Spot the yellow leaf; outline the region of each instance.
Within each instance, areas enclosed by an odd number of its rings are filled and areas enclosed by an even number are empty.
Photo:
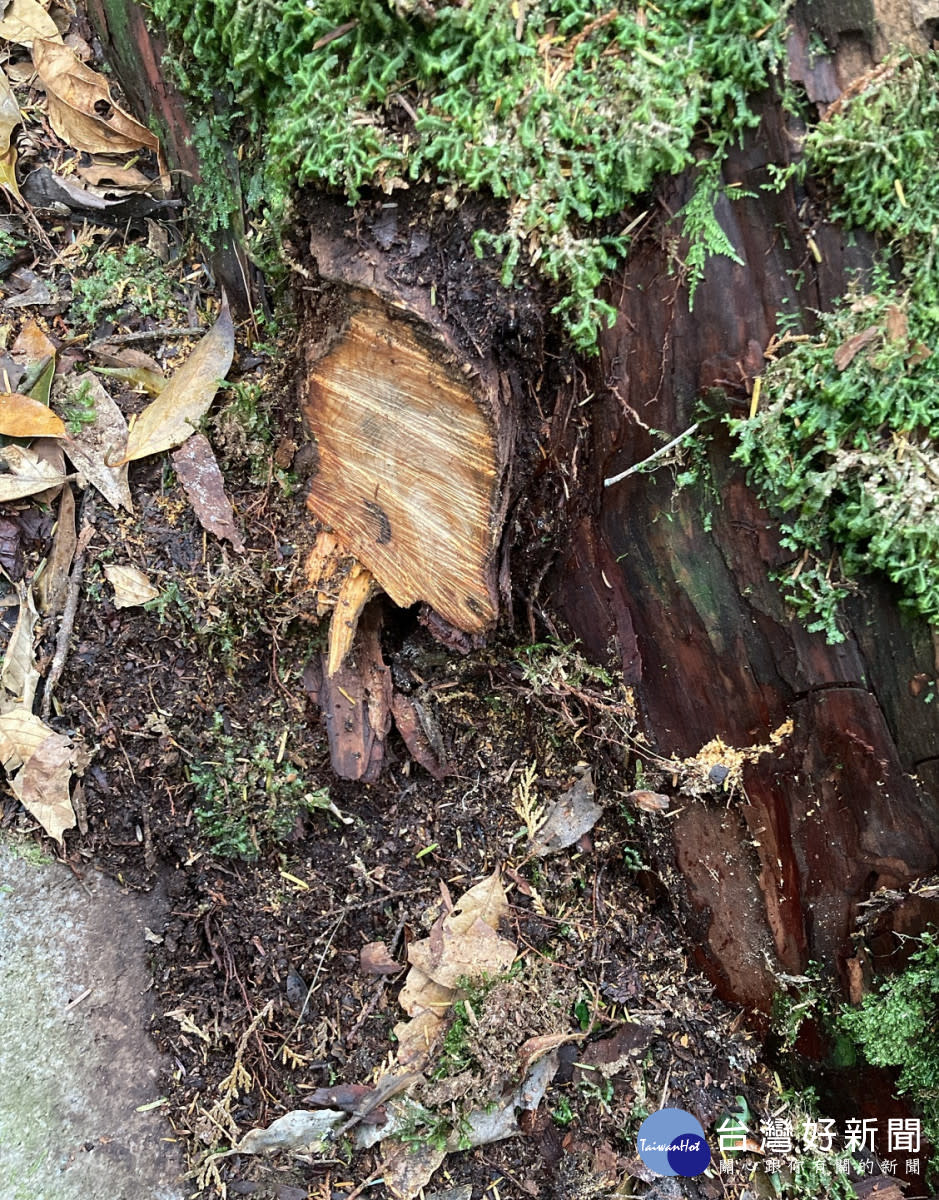
[[[0,38],[28,47],[38,38],[61,42],[61,36],[53,20],[37,0],[13,0],[6,8],[0,23]]]
[[[68,47],[50,40],[36,38],[32,47],[33,62],[46,93],[49,120],[55,132],[74,149],[91,153],[121,153],[158,148],[158,139],[144,126],[113,103],[105,79],[84,65]]]
[[[66,437],[66,428],[63,421],[47,407],[39,401],[20,393],[0,393],[0,436],[27,438],[38,437]]]
[[[17,159],[17,152],[11,141],[13,131],[22,121],[22,114],[5,74],[0,70],[0,185],[15,197],[17,201],[22,202],[15,176],[15,167]]]
[[[130,430],[125,455],[115,466],[155,454],[179,445],[191,435],[210,407],[221,382],[230,368],[234,350],[234,328],[226,300],[214,326],[202,339],[186,361],[169,380],[160,395],[143,410]]]
[[[104,567],[104,573],[114,590],[114,603],[116,608],[141,606],[158,596],[159,592],[151,583],[145,573],[134,567],[118,565],[109,565]]]

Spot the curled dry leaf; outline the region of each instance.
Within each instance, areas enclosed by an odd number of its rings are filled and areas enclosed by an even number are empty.
[[[104,566],[104,573],[114,590],[114,603],[116,608],[142,606],[159,595],[158,591],[150,582],[145,573],[134,567],[117,565]]]
[[[11,140],[13,131],[22,121],[22,115],[15,97],[5,74],[0,70],[0,185],[22,205],[22,201],[15,175],[17,156],[16,149]]]
[[[394,1030],[398,1042],[397,1061],[413,1070],[420,1069],[428,1060],[434,1045],[444,1028],[450,1007],[463,994],[455,985],[458,978],[478,976],[484,972],[496,974],[508,969],[517,951],[516,945],[496,933],[500,921],[509,911],[500,872],[496,871],[464,894],[450,912],[436,922],[429,937],[412,944],[409,949],[410,970],[398,998],[401,1006],[411,1019],[397,1023]]]
[[[176,447],[189,438],[210,408],[220,383],[229,372],[234,352],[234,327],[226,299],[214,326],[202,339],[186,361],[171,377],[161,393],[139,416],[130,431],[125,452],[120,465]]]
[[[50,437],[60,438],[67,436],[64,421],[38,400],[17,392],[0,393],[0,435],[19,438]]]
[[[86,152],[119,154],[145,149],[157,151],[158,139],[145,127],[113,103],[108,86],[103,77],[84,65],[70,48],[50,39],[35,38],[32,48],[33,61],[40,79],[46,90],[49,121],[56,134],[75,149]]]
[[[10,501],[39,493],[63,483],[67,477],[42,460],[31,450],[11,444],[0,449],[0,472],[5,468],[5,473],[0,473],[0,502]]]
[[[70,376],[57,385],[55,403],[62,408],[75,404],[80,396],[84,407],[93,402],[95,418],[92,424],[82,426],[67,442],[67,454],[83,477],[96,488],[112,507],[132,511],[133,505],[128,483],[127,465],[112,467],[107,464],[124,447],[127,436],[127,424],[121,411],[100,382],[92,373],[88,372],[81,375]]]
[[[36,596],[39,609],[46,615],[54,615],[63,609],[66,597],[70,572],[77,545],[74,494],[70,485],[66,483],[62,489],[56,526],[49,555],[36,581]]]
[[[246,1134],[237,1145],[237,1152],[244,1154],[272,1153],[279,1150],[297,1150],[307,1147],[321,1147],[331,1132],[346,1117],[343,1112],[330,1109],[323,1109],[312,1112],[303,1110],[289,1111],[265,1128],[253,1129]]]
[[[69,793],[69,787],[74,751],[68,738],[55,732],[23,705],[0,715],[0,757],[7,772],[10,786],[17,798],[40,823],[49,834],[61,842],[64,830],[74,827],[76,820]]]
[[[7,646],[0,672],[0,682],[3,692],[0,696],[0,711],[7,711],[18,704],[31,711],[40,676],[34,657],[34,631],[39,618],[34,602],[31,589],[24,582],[17,586],[19,609],[17,621]]]
[[[0,38],[28,47],[38,38],[61,42],[61,36],[54,22],[47,12],[37,0],[12,0],[5,8],[0,24]]]
[[[245,550],[243,538],[235,524],[233,508],[224,490],[224,480],[208,438],[197,432],[173,453],[172,458],[175,471],[203,528],[220,539],[228,539],[239,554]]]
[[[360,969],[364,974],[375,975],[384,975],[395,974],[403,970],[403,965],[394,960],[383,942],[370,942],[360,949]]]

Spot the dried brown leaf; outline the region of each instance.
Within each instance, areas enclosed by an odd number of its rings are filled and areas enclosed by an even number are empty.
[[[15,175],[17,156],[16,149],[11,140],[13,131],[22,121],[22,113],[5,74],[0,70],[0,185],[22,205],[22,201]]]
[[[244,541],[235,523],[233,508],[224,490],[224,479],[208,439],[200,432],[190,437],[171,455],[175,471],[203,528],[220,539],[228,539],[239,554],[245,551]]]
[[[0,503],[21,498],[42,492],[65,481],[66,476],[44,462],[32,450],[12,443],[0,449],[0,470],[5,469],[5,473],[0,473]]]
[[[73,403],[80,392],[86,400],[94,401],[95,419],[93,424],[82,426],[67,442],[67,454],[81,475],[99,491],[112,507],[132,511],[133,506],[127,478],[127,465],[112,467],[107,464],[122,451],[127,439],[127,424],[122,412],[97,378],[89,372],[69,377],[57,383],[55,402],[60,408]]]
[[[220,382],[224,379],[231,365],[234,351],[234,329],[228,305],[226,300],[215,324],[202,339],[186,361],[173,375],[162,392],[140,415],[130,431],[122,464],[174,448],[189,438],[211,406]]]
[[[0,393],[0,435],[21,438],[46,437],[66,437],[66,429],[63,421],[41,402],[21,393]]]
[[[116,608],[141,606],[159,595],[159,591],[152,584],[144,572],[134,567],[123,565],[106,565],[103,572],[114,590],[114,603]]]
[[[38,38],[61,42],[61,36],[53,20],[37,0],[11,0],[0,20],[0,38],[28,47]]]
[[[66,483],[62,489],[57,522],[49,555],[36,581],[36,596],[39,609],[46,615],[54,615],[62,610],[66,597],[71,566],[75,553],[77,541],[74,494],[70,485]]]
[[[23,766],[53,731],[37,716],[21,705],[0,715],[0,761],[9,774]]]
[[[591,774],[588,770],[552,807],[531,844],[531,853],[537,857],[542,857],[573,845],[596,824],[603,812],[602,807],[593,801],[595,790]]]
[[[420,969],[434,982],[441,986],[455,989],[462,978],[475,978],[485,975],[491,978],[506,972],[514,961],[517,951],[516,944],[504,938],[483,921],[477,919],[467,932],[457,932],[443,925],[441,950],[436,954],[429,938],[411,944],[408,954],[409,962]]]
[[[896,305],[892,305],[887,308],[885,316],[885,322],[887,337],[891,342],[906,341],[908,334],[908,319],[905,310]]]
[[[861,332],[849,338],[834,351],[833,360],[835,367],[839,370],[845,370],[861,350],[881,336],[880,326],[872,325]]]
[[[364,974],[375,975],[384,975],[395,974],[404,969],[402,964],[394,961],[383,941],[367,943],[360,949],[360,969]]]
[[[510,913],[508,903],[501,877],[501,872],[497,869],[493,873],[471,888],[460,898],[451,914],[444,921],[450,929],[457,932],[465,932],[478,920],[483,921],[493,929],[497,929],[500,921]]]
[[[40,676],[34,657],[34,645],[35,629],[39,616],[34,603],[31,588],[21,582],[17,588],[19,603],[19,611],[16,624],[9,640],[0,670],[0,684],[5,695],[0,696],[0,708],[5,710],[20,705],[31,711]]]
[[[76,818],[72,805],[70,793],[72,747],[68,738],[63,734],[50,732],[17,774],[9,779],[10,786],[19,801],[43,827],[47,833],[61,843],[64,831],[75,826]]]
[[[158,140],[148,129],[114,104],[105,79],[82,63],[71,49],[58,42],[37,37],[33,42],[32,51],[33,61],[40,79],[46,90],[49,121],[56,134],[76,150],[88,152],[117,154],[137,151],[141,149],[158,150]]]

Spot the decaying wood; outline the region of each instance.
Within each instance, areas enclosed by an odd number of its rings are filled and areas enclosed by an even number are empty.
[[[493,399],[482,379],[461,373],[443,344],[434,345],[412,317],[357,289],[348,296],[349,314],[329,348],[309,363],[302,409],[317,450],[308,503],[315,515],[332,527],[400,608],[426,601],[444,619],[465,632],[480,633],[492,627],[498,608],[495,561],[500,528],[496,490],[500,471]]]
[[[352,647],[360,615],[374,592],[374,580],[368,569],[356,563],[343,581],[330,622],[326,671],[328,677],[332,677],[341,666]]]
[[[330,676],[325,654],[309,664],[304,675],[304,684],[313,701],[324,713],[328,735],[332,768],[340,777],[370,783],[379,778],[384,758],[384,742],[390,728],[392,691],[390,670],[383,661],[380,642],[381,614],[377,605],[366,608],[358,624],[358,635],[354,648],[345,663]]]

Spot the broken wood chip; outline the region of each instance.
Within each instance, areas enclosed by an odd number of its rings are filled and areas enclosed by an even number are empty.
[[[371,572],[356,561],[342,583],[329,626],[328,651],[326,670],[328,678],[334,676],[341,666],[352,647],[361,614],[365,605],[377,589]]]

